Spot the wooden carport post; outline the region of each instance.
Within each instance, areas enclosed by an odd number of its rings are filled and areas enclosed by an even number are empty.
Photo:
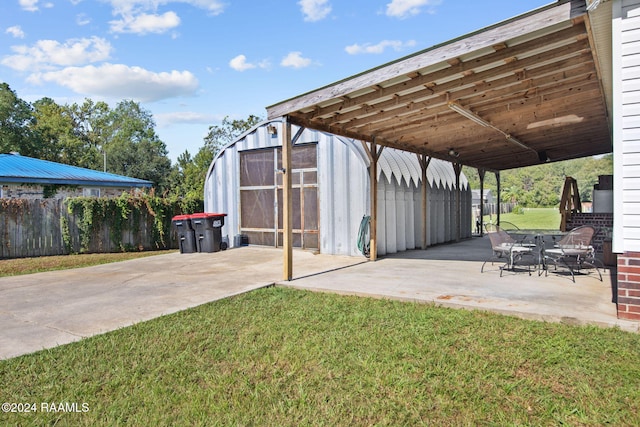
[[[496,224],[500,225],[501,202],[501,185],[500,172],[496,170],[495,174],[497,183],[497,209],[496,216],[497,214]]]
[[[456,223],[456,242],[459,242],[461,237],[461,206],[460,183],[460,177],[462,169],[462,164],[457,162],[453,164],[455,175],[455,179],[456,193],[455,191],[456,199],[456,217],[455,215]]]
[[[293,261],[292,259],[293,255],[292,247],[293,229],[292,204],[293,204],[292,189],[291,158],[292,148],[291,125],[288,117],[284,117],[282,143],[283,202],[283,280],[289,281],[292,279]]]
[[[484,235],[484,229],[483,225],[484,217],[484,181],[486,170],[482,168],[478,169],[478,173],[480,181],[480,210],[479,214],[480,228],[479,233],[481,237]]]
[[[428,186],[427,181],[427,169],[430,163],[431,158],[423,154],[417,154],[422,173],[422,185],[421,189],[422,203],[422,224],[423,228],[422,233],[422,249],[424,250],[427,248],[429,224],[428,217],[428,213],[427,190]]]
[[[374,139],[370,144],[370,148],[363,140],[362,144],[369,158],[370,162],[369,174],[370,182],[370,203],[371,207],[370,218],[370,260],[373,261],[377,260],[377,167],[379,158],[384,147],[382,146],[378,147]]]

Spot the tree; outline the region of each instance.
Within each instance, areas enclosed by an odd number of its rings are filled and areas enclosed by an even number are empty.
[[[172,192],[177,195],[189,198],[202,198],[203,194],[204,183],[208,169],[213,159],[210,150],[202,146],[193,159],[187,150],[177,158],[177,162],[172,171]]]
[[[515,201],[523,207],[551,207],[558,206],[566,175],[576,179],[578,183],[580,196],[583,201],[591,200],[593,188],[598,181],[598,175],[609,175],[613,173],[613,156],[609,154],[602,157],[590,157],[509,170],[500,172],[502,192],[502,201],[507,202]],[[480,188],[479,178],[476,170],[466,166],[463,170],[472,188],[476,189]],[[494,173],[487,173],[484,182],[485,189],[497,189]]]
[[[512,186],[507,187],[505,191],[502,192],[501,197],[502,201],[507,203],[511,203],[513,204],[517,203],[521,193],[521,189],[514,185],[510,185]]]
[[[233,141],[243,133],[263,120],[259,117],[251,114],[246,120],[230,120],[228,116],[223,119],[220,126],[216,125],[210,126],[207,136],[204,139],[204,146],[200,148],[197,154],[192,158],[190,153],[186,151],[178,157],[177,162],[172,171],[172,192],[179,196],[196,197],[202,197],[207,172],[211,163],[221,148]]]
[[[153,181],[161,192],[166,189],[171,168],[171,163],[167,155],[166,145],[159,138],[155,132],[155,124],[151,114],[134,101],[122,101],[106,116],[106,120],[98,124],[99,128],[91,128],[92,132],[97,132],[98,138],[103,149],[106,153],[107,172]]]
[[[0,153],[8,153],[14,151],[27,156],[38,157],[38,144],[32,133],[30,128],[35,120],[31,106],[26,102],[17,97],[16,93],[12,90],[7,83],[0,83]]]
[[[85,167],[83,160],[87,148],[84,141],[77,132],[73,118],[68,108],[57,104],[51,98],[43,98],[33,103],[35,121],[32,127],[32,130],[40,148],[38,158],[62,163],[71,165]]]
[[[110,110],[109,106],[104,102],[99,102],[95,103],[90,99],[85,99],[82,105],[74,104],[65,107],[67,113],[71,118],[73,122],[74,132],[75,136],[81,140],[83,148],[82,153],[76,161],[77,166],[98,170],[106,170],[106,168],[103,133],[104,133],[108,123]]]
[[[212,157],[215,157],[219,150],[243,133],[262,121],[263,119],[258,116],[250,115],[246,120],[230,120],[228,116],[223,119],[220,126],[215,125],[209,127],[208,134],[204,139],[205,145],[203,146],[212,153]]]
[[[598,183],[598,176],[603,175],[612,174],[613,166],[613,155],[609,154],[600,158],[595,158],[591,157],[583,159],[578,162],[569,164],[566,171],[568,175],[576,179],[578,183],[580,198],[584,201],[591,201],[594,185]]]

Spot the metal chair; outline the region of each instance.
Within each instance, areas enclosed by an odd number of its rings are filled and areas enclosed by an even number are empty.
[[[491,258],[487,259],[483,264],[481,268],[481,274],[487,262],[503,261],[504,265],[500,267],[500,278],[504,270],[508,270],[515,271],[516,264],[528,255],[533,255],[533,249],[532,245],[524,244],[516,240],[500,227],[492,224],[487,224],[487,234],[490,238],[493,253]],[[527,264],[527,270],[531,276],[530,264]]]
[[[573,283],[575,283],[575,271],[579,272],[586,267],[591,267],[595,269],[599,276],[599,280],[602,281],[602,275],[597,265],[598,261],[595,256],[595,250],[591,243],[595,232],[594,227],[586,225],[578,227],[573,229],[559,241],[553,248],[544,250],[544,256],[545,276],[548,275],[550,261],[554,265],[557,272],[558,263],[565,267],[570,271]]]

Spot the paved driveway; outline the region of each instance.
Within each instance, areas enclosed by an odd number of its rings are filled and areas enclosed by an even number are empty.
[[[268,248],[245,247],[222,252],[187,254],[172,253],[116,263],[77,269],[0,278],[0,360],[74,341],[219,299],[267,286],[282,278],[282,251]],[[302,251],[294,251],[295,275],[303,276],[363,262],[363,258],[322,256]]]

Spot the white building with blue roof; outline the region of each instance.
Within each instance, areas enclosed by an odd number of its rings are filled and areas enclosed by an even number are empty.
[[[153,183],[150,181],[53,162],[10,153],[11,154],[0,154],[0,198],[16,198],[31,199],[42,198],[48,185],[57,187],[54,197],[59,198],[74,196],[119,196],[122,192],[153,187]]]

